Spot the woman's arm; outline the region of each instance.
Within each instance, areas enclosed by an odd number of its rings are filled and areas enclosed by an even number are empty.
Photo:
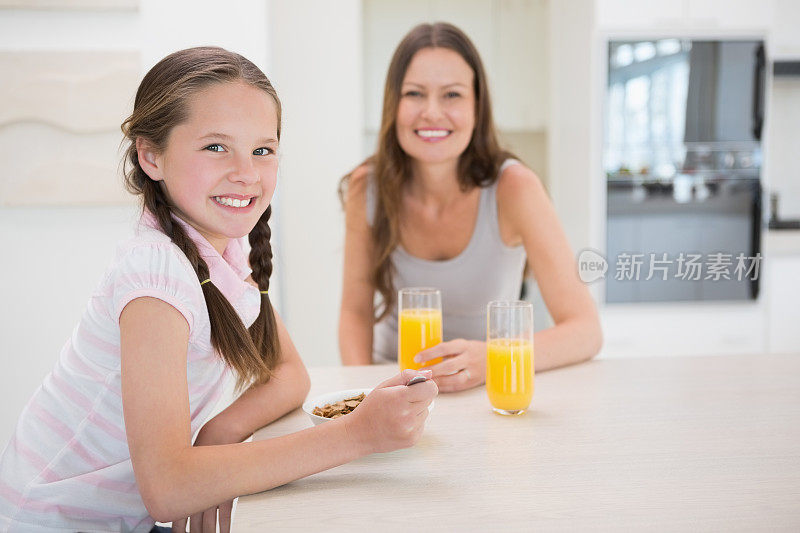
[[[339,327],[339,345],[341,358],[343,365],[363,365],[372,363],[375,288],[370,278],[374,260],[374,246],[369,225],[367,221],[366,201],[368,177],[367,167],[361,166],[352,173],[347,187],[345,207],[345,245],[342,294]]]
[[[528,260],[555,325],[535,334],[535,365],[537,372],[588,360],[596,355],[602,345],[602,334],[598,314],[593,300],[588,290],[579,278],[573,253],[551,202],[539,178],[529,169],[522,165],[514,165],[503,171],[497,189],[497,198],[501,229],[509,228],[513,240],[520,239],[525,248]]]
[[[126,430],[133,468],[141,496],[149,513],[158,521],[179,520],[241,495],[262,491],[341,464],[375,451],[386,451],[412,445],[421,434],[428,405],[437,392],[433,381],[410,387],[402,386],[404,376],[397,376],[383,383],[363,401],[358,410],[345,417],[296,433],[264,441],[197,447],[192,447],[186,370],[189,327],[183,316],[175,308],[160,300],[146,297],[132,300],[120,315],[123,408]],[[269,401],[280,401],[270,396]]]

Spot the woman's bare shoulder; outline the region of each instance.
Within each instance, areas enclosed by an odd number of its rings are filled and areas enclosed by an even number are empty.
[[[363,199],[366,194],[366,192],[369,180],[369,166],[365,163],[355,168],[347,177],[347,182],[345,198],[345,203],[349,204],[351,199]]]
[[[509,166],[502,172],[498,178],[497,189],[497,199],[500,207],[511,206],[515,205],[520,202],[524,202],[534,198],[548,197],[542,181],[534,171],[523,164],[514,164]]]

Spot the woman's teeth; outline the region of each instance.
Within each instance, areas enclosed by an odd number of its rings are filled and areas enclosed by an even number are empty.
[[[427,138],[439,138],[444,137],[450,134],[450,130],[417,130],[416,132],[419,136]]]
[[[226,197],[212,197],[216,202],[222,205],[239,208],[248,206],[251,202],[252,198],[250,198],[243,200]]]

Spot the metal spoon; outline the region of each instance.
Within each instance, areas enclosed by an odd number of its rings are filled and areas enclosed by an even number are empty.
[[[428,380],[424,376],[418,375],[414,377],[405,385],[409,386],[427,381]]]

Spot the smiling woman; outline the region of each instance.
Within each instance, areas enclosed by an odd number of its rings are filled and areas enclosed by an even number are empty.
[[[455,391],[483,384],[486,371],[486,304],[492,300],[518,300],[526,261],[537,281],[556,326],[536,334],[537,370],[552,368],[589,359],[599,351],[601,336],[599,322],[593,301],[574,268],[572,254],[555,212],[538,177],[498,144],[485,71],[477,51],[463,31],[447,23],[421,24],[405,35],[391,59],[385,84],[382,119],[376,153],[342,180],[340,191],[346,212],[345,269],[339,329],[340,354],[345,364],[396,361],[398,344],[397,291],[404,287],[435,287],[441,290],[445,342],[416,354],[416,361],[430,366],[441,391]],[[443,356],[443,362],[430,363]]]

